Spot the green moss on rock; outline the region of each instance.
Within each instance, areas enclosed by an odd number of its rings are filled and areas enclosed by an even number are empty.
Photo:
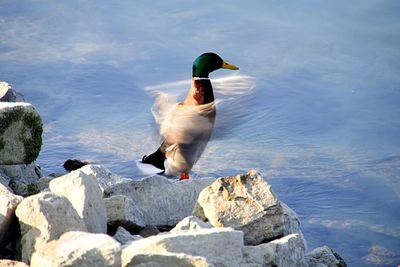
[[[25,163],[30,163],[34,161],[38,156],[41,148],[42,142],[42,131],[43,133],[42,122],[40,116],[39,116],[34,113],[26,113],[23,118],[23,121],[26,126],[30,129],[31,139],[24,139],[20,140],[24,143],[25,153],[25,160],[24,158]]]

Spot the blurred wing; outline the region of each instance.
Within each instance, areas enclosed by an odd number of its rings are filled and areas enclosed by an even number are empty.
[[[212,83],[217,104],[217,113],[215,126],[212,138],[215,139],[219,139],[227,137],[234,132],[234,128],[248,120],[251,115],[252,106],[254,103],[253,99],[254,97],[253,91],[254,92],[256,81],[254,77],[241,75],[233,75],[231,76],[214,79],[213,78]]]
[[[233,75],[214,79],[211,79],[217,106],[217,116],[216,123],[213,134],[213,138],[222,138],[228,136],[236,126],[244,122],[247,117],[250,116],[251,104],[252,93],[255,87],[255,78],[250,76],[238,75]],[[182,101],[190,86],[192,80],[184,80],[173,82],[150,86],[145,87],[145,91],[150,95],[156,99],[151,110],[155,120],[159,127],[167,123],[165,118],[170,118],[172,113],[175,109],[178,102]]]

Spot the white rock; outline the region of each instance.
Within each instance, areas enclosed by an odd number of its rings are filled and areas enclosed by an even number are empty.
[[[0,129],[0,165],[21,164],[28,164],[33,162],[37,157],[40,151],[42,143],[42,131],[43,133],[42,122],[40,116],[36,110],[31,104],[25,103],[20,103],[0,102],[0,125],[2,126]]]
[[[182,181],[173,180],[157,175],[140,180],[132,180],[114,185],[105,190],[105,196],[122,195],[130,197],[135,203],[144,216],[145,223],[148,225],[175,225],[181,220],[191,214],[197,198],[201,190],[212,183],[216,179],[212,178],[193,179]]]
[[[65,196],[72,204],[79,215],[85,222],[89,232],[98,233],[107,233],[107,216],[105,204],[102,197],[102,192],[96,178],[92,175],[88,175],[78,169],[64,176],[52,180],[49,185],[50,190],[58,195]]]
[[[294,212],[280,203],[270,187],[256,171],[250,171],[246,174],[238,175],[234,177],[219,178],[212,184],[204,189],[200,194],[195,207],[193,211],[193,215],[208,221],[215,227],[231,227],[244,232],[245,244],[257,245],[263,242],[295,232],[299,232],[299,223],[297,217]]]
[[[93,175],[97,179],[102,191],[111,186],[124,181],[129,181],[130,179],[125,178],[121,176],[115,174],[110,171],[106,168],[100,165],[86,165],[79,169],[88,175]]]
[[[46,242],[59,238],[64,232],[71,231],[87,231],[86,225],[77,213],[67,198],[51,193],[42,193],[28,197],[21,201],[16,210],[16,215],[20,222],[22,238],[22,261],[28,263],[31,256],[34,251],[40,249]]]
[[[301,235],[296,233],[297,234],[291,234],[279,239],[274,240],[268,243],[262,244],[258,246],[263,250],[262,254],[264,255],[264,266],[276,266],[289,267],[293,266],[300,267],[307,267],[308,265],[305,259],[305,253],[306,249],[305,242]]]
[[[129,243],[122,251],[122,266],[133,266],[136,261],[136,257],[142,258],[146,254],[182,253],[193,256],[199,256],[205,258],[207,262],[216,266],[227,266],[231,267],[238,266],[242,266],[243,233],[239,231],[235,231],[230,228],[213,228],[211,229],[204,229],[194,232],[182,232],[177,234],[169,233],[150,237]],[[183,265],[187,267],[192,265]]]
[[[126,196],[122,195],[117,195],[113,196],[104,199],[106,207],[107,215],[107,224],[112,227],[116,227],[121,226],[130,231],[135,231],[146,226],[144,221],[143,214],[138,209],[133,200]]]
[[[57,240],[52,241],[43,246],[40,250],[36,251],[32,256],[31,267],[70,266],[82,267],[103,266],[113,266],[117,267],[121,266],[121,251],[120,244],[106,234],[98,234],[74,231],[65,233]]]
[[[310,267],[316,267],[322,265],[324,265],[328,267],[345,267],[347,266],[345,262],[340,256],[327,246],[322,246],[324,247],[319,247],[307,254],[306,258]]]
[[[131,235],[127,230],[122,227],[118,227],[117,231],[116,232],[113,236],[113,238],[123,245],[128,243],[131,241],[142,239],[144,237],[142,237],[138,235]]]
[[[211,224],[203,222],[202,220],[194,216],[188,216],[178,223],[170,232],[173,233],[179,233],[185,231],[190,231],[194,232],[203,229],[213,228],[213,226]]]
[[[17,206],[23,199],[21,196],[14,195],[5,185],[0,184],[0,249],[7,245],[11,240],[14,234],[15,234],[13,230],[16,229],[17,225],[14,225],[18,223],[15,217],[15,210]]]
[[[147,254],[140,254],[136,255],[134,259],[125,267],[163,267],[167,266],[180,267],[213,267],[214,265],[207,262],[207,260],[203,257],[197,256],[193,256],[182,253],[163,253],[159,254],[155,253],[149,253]]]
[[[4,259],[0,259],[0,266],[3,267],[29,267],[28,265],[22,262],[11,260]]]

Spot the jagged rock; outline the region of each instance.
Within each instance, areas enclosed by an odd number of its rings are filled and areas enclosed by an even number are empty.
[[[143,259],[144,255],[154,254],[162,256],[169,255],[168,253],[181,253],[192,256],[197,256],[205,258],[207,263],[217,266],[245,266],[242,265],[243,233],[239,231],[235,231],[230,228],[214,228],[210,229],[203,229],[193,233],[188,231],[175,234],[172,233],[162,234],[131,242],[122,251],[122,266],[134,266],[138,261]],[[183,266],[199,266],[197,265],[180,265]]]
[[[107,233],[107,216],[106,209],[101,190],[96,178],[92,175],[88,175],[78,169],[64,176],[52,180],[49,185],[50,190],[58,195],[65,196],[72,204],[79,215],[85,222],[89,232],[98,233]]]
[[[37,182],[36,184],[37,188],[38,191],[41,192],[45,191],[49,191],[49,183],[55,178],[53,177],[41,177]]]
[[[102,191],[103,191],[109,187],[121,182],[128,181],[130,181],[130,179],[125,178],[121,176],[117,175],[100,165],[84,165],[80,170],[88,175],[92,175],[97,178],[97,179]]]
[[[143,218],[143,214],[139,211],[133,200],[126,196],[122,195],[116,195],[109,198],[105,198],[104,201],[106,206],[107,216],[107,223],[109,227],[114,228],[121,226],[131,232],[134,232],[146,226]]]
[[[65,232],[70,231],[87,231],[86,225],[67,198],[48,192],[46,193],[42,193],[28,197],[21,201],[16,210],[16,215],[20,222],[22,238],[21,242],[22,246],[22,261],[28,263],[33,252],[40,249],[43,246],[49,241],[57,239]]]
[[[214,227],[232,227],[237,230],[244,231],[244,236],[245,244],[255,245],[299,231],[299,221],[295,213],[279,201],[269,185],[263,179],[260,174],[255,171],[250,171],[246,174],[238,175],[234,177],[219,178],[212,184],[204,189],[200,194],[192,214],[206,221],[209,221]]]
[[[8,181],[9,188],[10,187],[16,195],[27,196],[38,193],[39,191],[36,185],[37,182],[42,176],[41,168],[34,163],[30,164],[5,165],[0,165],[0,176],[4,177],[4,181]]]
[[[214,227],[211,224],[203,222],[202,220],[194,216],[188,216],[178,223],[170,232],[173,233],[179,233],[185,231],[190,231],[194,232],[198,230],[212,228]]]
[[[144,216],[145,223],[148,225],[168,225],[172,226],[177,224],[181,220],[191,214],[197,198],[201,190],[212,183],[216,179],[212,178],[194,179],[182,181],[173,180],[157,175],[139,180],[131,180],[113,185],[108,188],[104,191],[104,196],[109,197],[115,195],[124,195],[129,197],[136,203],[138,208]]]
[[[21,196],[14,195],[5,185],[0,184],[0,249],[4,248],[11,240],[11,239],[17,235],[16,230],[18,229],[16,225],[18,222],[15,216],[15,210],[17,206],[23,199]]]
[[[127,242],[138,240],[144,238],[139,235],[133,235],[122,227],[118,227],[117,231],[116,232],[113,236],[113,238],[123,245],[129,243]]]
[[[40,116],[34,107],[28,103],[20,103],[0,102],[0,165],[23,164],[28,164],[33,162],[39,154],[42,143],[42,131],[43,133],[42,122]]]
[[[97,234],[74,231],[65,233],[57,240],[52,241],[43,246],[40,250],[36,251],[32,256],[31,267],[62,266],[90,267],[95,266],[113,266],[117,267],[121,266],[121,251],[120,244],[108,235],[104,234]]]
[[[322,265],[322,264],[328,267],[347,267],[347,265],[343,259],[335,252],[327,246],[322,246],[324,247],[319,247],[315,249],[306,255],[306,258],[308,262],[309,267],[318,267]]]
[[[5,267],[29,267],[28,265],[22,262],[12,260],[4,259],[0,259],[0,266]]]
[[[11,86],[6,82],[2,81],[1,83],[0,81],[0,102],[25,102],[25,100],[23,94],[20,93],[13,90]]]
[[[160,254],[154,253],[150,253],[148,254],[140,254],[136,255],[134,259],[127,265],[124,267],[163,267],[167,266],[182,267],[214,267],[214,265],[208,263],[204,257],[197,256],[193,256],[182,253],[164,253]]]

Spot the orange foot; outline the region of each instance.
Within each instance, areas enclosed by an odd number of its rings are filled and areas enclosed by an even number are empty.
[[[189,174],[186,172],[182,172],[180,175],[179,181],[180,180],[188,180],[189,178]]]

